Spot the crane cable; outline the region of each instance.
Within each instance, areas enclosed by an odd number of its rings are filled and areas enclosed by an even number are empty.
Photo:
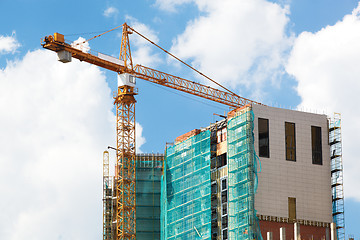
[[[103,35],[107,33],[115,30],[121,27],[123,25],[119,25],[121,26],[118,26],[114,28],[104,32],[91,38],[86,40],[82,42],[77,43],[74,45],[78,45],[83,44],[87,42]]]
[[[160,49],[174,58],[182,63],[196,72],[202,76],[206,78],[217,85],[224,89],[235,96],[240,98],[240,96],[239,96],[225,87],[218,83],[214,80],[204,74],[188,64],[177,57],[171,53],[161,47],[146,37],[135,30],[129,26],[126,26],[134,32],[136,33],[143,38]]]
[[[185,62],[180,59],[168,51],[158,45],[143,35],[136,31],[136,30],[129,26],[125,23],[126,24],[121,25],[95,36],[82,42],[76,43],[76,45],[78,45],[83,44],[87,42],[103,35],[107,33],[115,30],[121,27],[122,26],[126,27],[130,29],[146,40],[160,49],[171,56],[185,65],[202,76],[206,78],[217,85],[224,89],[235,96],[241,98],[241,97],[236,94],[222,85],[218,83],[214,80],[204,74]]]

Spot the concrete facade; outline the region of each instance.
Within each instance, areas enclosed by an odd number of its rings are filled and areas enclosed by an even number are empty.
[[[328,223],[332,222],[331,182],[330,159],[330,148],[328,142],[328,123],[326,115],[315,114],[257,105],[253,105],[254,117],[255,152],[259,153],[258,118],[269,119],[269,141],[270,157],[260,157],[262,171],[258,175],[259,182],[257,192],[255,198],[255,205],[258,215],[280,217],[285,218],[289,218],[288,201],[288,197],[296,198],[296,219]],[[285,122],[295,123],[296,149],[296,161],[292,161],[286,160],[285,149]],[[322,147],[322,165],[312,164],[311,126],[321,127]]]

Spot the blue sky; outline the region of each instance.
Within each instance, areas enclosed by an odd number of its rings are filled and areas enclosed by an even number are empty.
[[[334,111],[343,113],[343,124],[347,234],[354,234],[356,239],[360,239],[360,232],[356,215],[360,208],[359,175],[357,171],[360,165],[357,161],[357,137],[360,132],[357,121],[360,116],[357,103],[360,86],[358,79],[360,72],[360,15],[359,0],[320,0],[316,1],[304,0],[241,0],[207,1],[197,0],[86,1],[1,0],[0,5],[0,123],[2,129],[0,139],[0,185],[6,198],[0,200],[0,239],[7,239],[87,239],[99,239],[101,232],[101,155],[108,145],[115,145],[114,116],[111,93],[116,90],[116,74],[75,60],[70,65],[57,62],[55,53],[41,49],[40,41],[44,36],[59,32],[65,34],[65,39],[76,40],[80,37],[87,39],[97,34],[126,22],[151,39],[214,79],[241,95],[271,106],[298,109],[331,115]],[[171,142],[178,136],[195,128],[205,127],[219,119],[213,113],[221,114],[228,111],[227,107],[180,93],[139,80],[136,110],[138,152],[162,152],[166,142]],[[175,75],[210,84],[136,37],[132,36],[132,50],[134,61]],[[90,48],[117,57],[120,47],[120,31],[115,31],[89,42]]]

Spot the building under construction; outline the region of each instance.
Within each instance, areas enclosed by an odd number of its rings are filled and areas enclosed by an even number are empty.
[[[315,114],[270,107],[240,96],[198,71],[124,23],[122,35],[119,59],[85,48],[79,43],[65,41],[64,35],[57,33],[45,37],[42,41],[43,47],[57,53],[60,62],[69,63],[75,58],[117,73],[118,77],[118,88],[114,98],[116,113],[116,150],[115,178],[109,175],[109,152],[104,152],[103,207],[103,239],[238,239],[242,240],[261,239],[345,239],[341,131],[341,121],[339,113],[330,119],[325,115]],[[135,155],[135,128],[136,78],[226,105],[232,109],[223,120],[206,127],[193,130],[177,138],[172,146],[166,146],[163,156],[151,154]],[[131,56],[129,36],[134,33],[143,38],[223,89],[221,90],[138,64],[134,65]],[[121,27],[121,25],[83,42],[89,41]]]
[[[248,105],[229,112],[226,118],[207,127],[193,130],[175,139],[175,143],[166,147],[165,154],[139,154],[136,159],[136,223],[137,239],[266,239],[270,233],[273,239],[300,239],[293,235],[298,234],[303,239],[331,239],[331,225],[335,226],[334,231],[339,239],[345,239],[342,175],[341,124],[340,114],[336,114],[332,119],[324,115],[276,108],[260,105]],[[113,197],[104,176],[104,211],[111,215],[111,211],[105,210],[112,207]],[[112,239],[111,225],[113,221],[104,214],[104,239]]]
[[[137,239],[160,239],[160,209],[161,187],[161,179],[163,168],[164,154],[137,154],[136,158],[136,227]],[[116,239],[116,218],[115,214],[116,208],[116,201],[114,191],[114,187],[112,183],[113,177],[109,175],[108,171],[109,167],[109,151],[104,151],[104,169],[103,214],[103,239],[105,240]]]

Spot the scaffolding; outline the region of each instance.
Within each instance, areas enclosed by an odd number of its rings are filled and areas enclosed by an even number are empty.
[[[136,154],[135,162],[136,164],[136,220],[139,224],[136,225],[137,239],[148,240],[153,240],[160,239],[160,209],[161,179],[163,168],[164,154],[154,153],[148,154],[146,153]],[[109,171],[109,152],[105,151],[103,155],[103,240],[109,240],[116,239],[116,205],[117,203],[113,183],[113,176],[110,176]]]
[[[113,211],[113,189],[112,178],[109,174],[109,153],[108,151],[104,151],[103,156],[103,240],[112,240],[113,229],[112,225]]]
[[[157,154],[139,153],[141,154],[136,154],[136,219],[137,223],[136,228],[137,239],[146,240],[153,240],[160,239],[160,207],[161,183],[162,169],[164,158],[164,154],[155,153]]]
[[[332,195],[333,221],[336,225],[337,239],[340,240],[345,240],[345,228],[344,205],[343,177],[342,147],[341,122],[341,113],[334,113],[334,117],[329,121],[329,143],[330,147],[331,169],[331,181]]]
[[[174,145],[170,146],[166,149],[166,160],[164,166],[164,173],[161,184],[162,190],[162,209],[161,218],[162,232],[161,239],[210,239],[211,235],[211,208],[210,188],[211,184],[210,175],[210,131],[207,130]]]
[[[255,194],[257,186],[257,165],[258,159],[255,153],[254,146],[253,125],[254,115],[251,107],[246,107],[236,113],[234,117],[228,120],[227,130],[228,138],[227,152],[228,160],[228,190],[229,188],[228,197],[229,206],[228,209],[228,233],[229,239],[236,240],[243,240],[262,239],[260,231],[259,223],[254,206],[255,204]]]
[[[211,239],[214,240],[228,239],[228,233],[227,235],[228,225],[228,209],[227,170],[226,143],[226,133],[227,119],[224,119],[209,126],[208,128],[211,132],[210,140],[211,158],[211,227]]]

